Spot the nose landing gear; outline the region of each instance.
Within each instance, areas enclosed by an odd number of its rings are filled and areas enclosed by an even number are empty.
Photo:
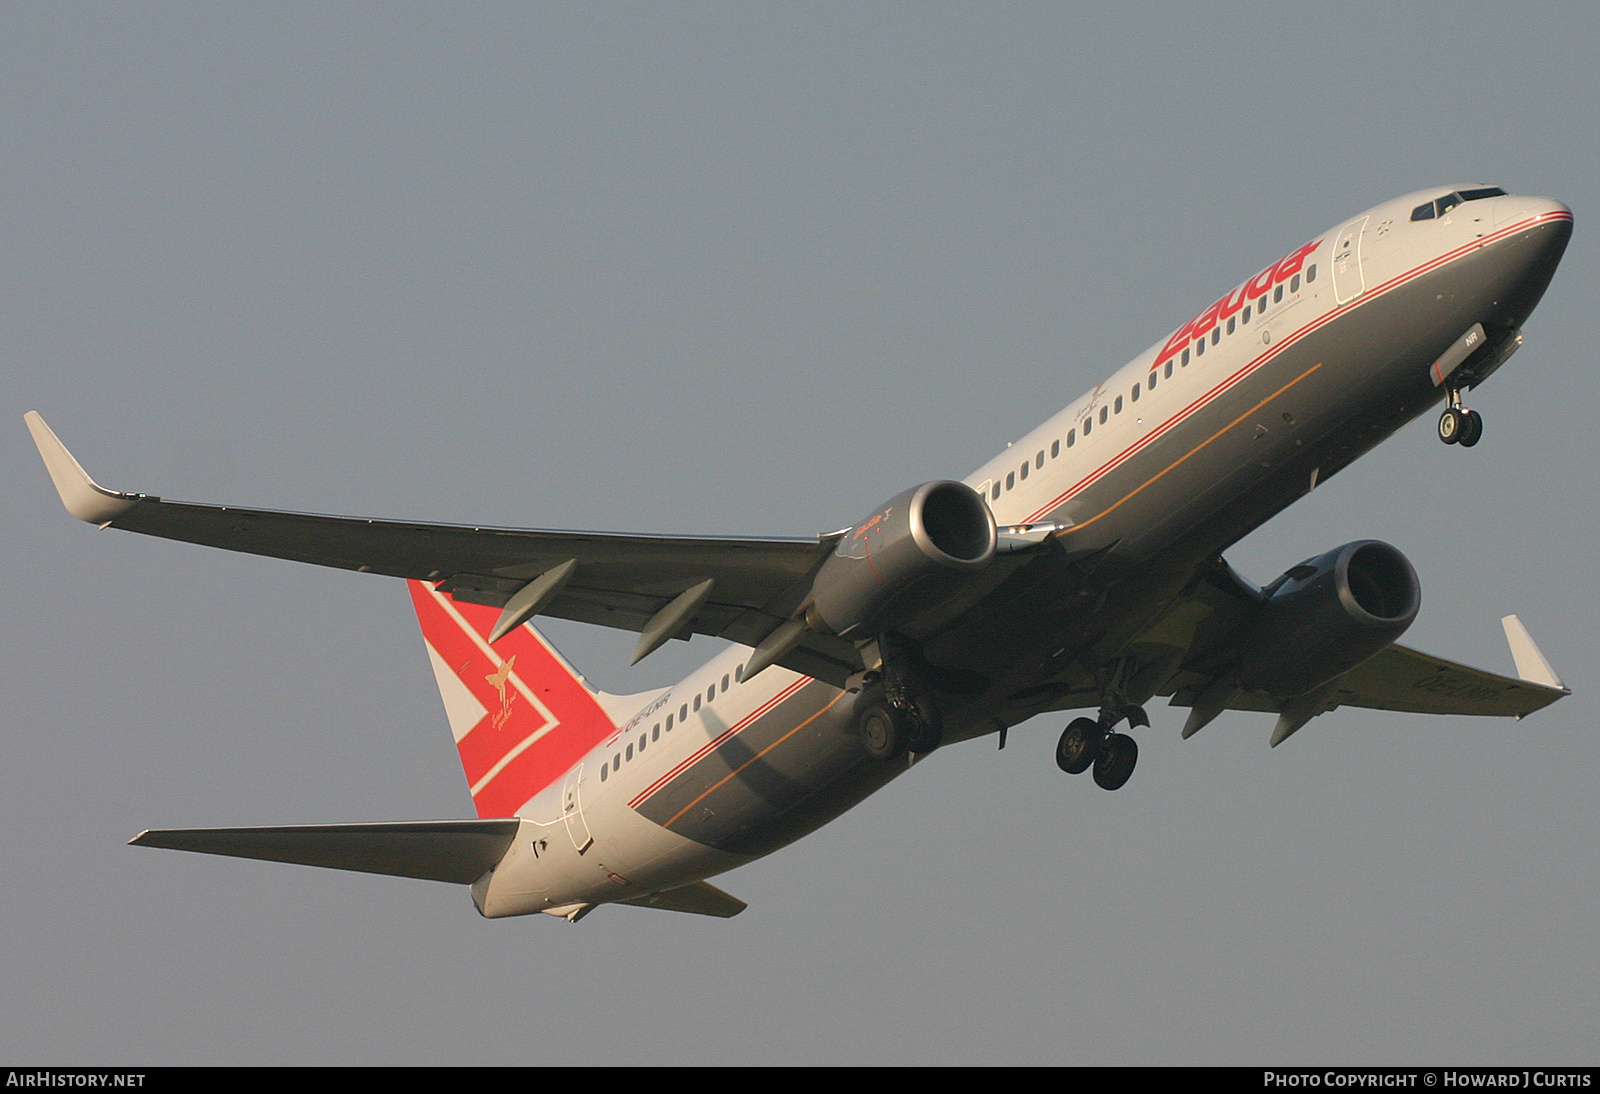
[[[1448,405],[1441,415],[1437,428],[1439,439],[1445,444],[1458,444],[1469,448],[1475,445],[1481,437],[1483,428],[1482,417],[1477,411],[1465,408],[1462,404],[1459,390],[1451,387],[1448,391]]]

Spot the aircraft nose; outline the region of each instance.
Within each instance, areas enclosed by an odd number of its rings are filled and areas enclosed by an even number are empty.
[[[1494,260],[1505,279],[1499,306],[1505,311],[1501,321],[1510,326],[1521,326],[1544,293],[1561,259],[1571,235],[1573,223],[1571,210],[1563,203],[1547,198],[1505,196],[1492,199],[1497,203],[1494,212],[1497,256]]]
[[[1541,223],[1551,220],[1562,220],[1571,223],[1572,215],[1570,208],[1561,202],[1548,198],[1509,195],[1495,198],[1494,221],[1496,229],[1524,221]]]

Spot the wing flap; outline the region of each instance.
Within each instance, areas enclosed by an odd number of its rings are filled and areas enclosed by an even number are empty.
[[[163,848],[469,885],[502,859],[522,822],[514,819],[444,821],[171,830],[146,830],[130,841],[131,845]]]

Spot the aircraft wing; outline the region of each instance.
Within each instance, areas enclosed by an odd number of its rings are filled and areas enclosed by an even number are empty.
[[[1307,716],[1306,700],[1287,700],[1228,683],[1237,678],[1232,636],[1259,593],[1220,560],[1172,604],[1166,613],[1126,648],[1141,661],[1140,674],[1156,696],[1168,696],[1173,706],[1195,708],[1184,735],[1190,735],[1224,709],[1285,715],[1287,707],[1297,707],[1291,718]],[[1345,674],[1334,687],[1315,696],[1311,709],[1320,714],[1345,706],[1415,713],[1522,718],[1570,694],[1515,615],[1502,620],[1518,676],[1510,677],[1448,660],[1394,643]],[[1097,678],[1083,666],[1074,662],[1053,678],[1013,695],[1008,720],[1013,724],[1043,712],[1097,707],[1100,700]]]
[[[657,642],[701,632],[754,646],[796,609],[808,586],[806,580],[831,551],[835,539],[690,537],[478,527],[330,516],[168,501],[155,496],[111,491],[94,482],[35,411],[24,416],[62,501],[72,515],[93,524],[226,549],[345,569],[434,582],[456,599],[503,608],[524,589],[522,621],[535,612],[638,632],[653,621],[672,626]],[[853,647],[839,650],[801,650],[783,662],[804,672],[816,668],[806,658],[830,653],[846,661],[853,659]],[[665,613],[674,604],[691,610]]]
[[[1416,713],[1513,717],[1522,718],[1571,693],[1563,686],[1504,676],[1393,644],[1348,673],[1327,701],[1325,710],[1343,706]],[[1192,706],[1211,679],[1181,672],[1161,694],[1171,694],[1173,706]],[[1280,713],[1283,703],[1262,693],[1239,689],[1228,699],[1225,709]]]

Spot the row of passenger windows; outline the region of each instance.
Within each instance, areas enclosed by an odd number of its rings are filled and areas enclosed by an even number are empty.
[[[631,741],[601,767],[599,777],[602,782],[607,780],[610,774],[618,771],[623,763],[643,754],[649,744],[659,741],[663,732],[670,733],[676,724],[680,725],[687,722],[691,709],[698,712],[704,704],[709,704],[721,693],[726,693],[730,686],[730,675],[724,674],[719,682],[709,686],[703,696],[697,691],[691,702],[683,703],[676,714],[669,713],[664,722],[658,722],[646,733],[641,733],[636,742]],[[733,682],[741,682],[744,665],[740,664],[732,675]]]
[[[1161,366],[1150,371],[1144,384],[1134,383],[1128,396],[1129,403],[1140,401],[1142,389],[1155,390],[1161,378],[1171,379],[1175,366],[1186,367],[1192,359],[1204,355],[1208,341],[1213,346],[1219,343],[1225,332],[1219,324],[1209,332],[1209,338],[1203,335],[1177,357],[1167,359]],[[1008,473],[1003,481],[996,479],[990,487],[991,498],[996,499],[1029,477],[1030,461],[1024,461],[1017,471]],[[1246,305],[1241,314],[1228,318],[1225,334],[1230,335],[1250,322],[1252,315],[1263,315],[1268,305],[1267,296],[1262,296],[1253,307]],[[1118,394],[1110,405],[1102,405],[1098,412],[1098,423],[1104,425],[1113,414],[1120,414],[1124,407],[1124,397]],[[1092,435],[1096,415],[1092,413],[1081,421],[1082,434],[1085,438]],[[1292,295],[1301,289],[1301,275],[1296,273],[1288,284],[1288,292]],[[1281,303],[1285,293],[1285,286],[1279,283],[1272,295],[1272,304]],[[1305,268],[1305,282],[1309,284],[1315,281],[1317,273],[1316,263]],[[1032,468],[1043,468],[1046,456],[1042,448],[1031,461]],[[1069,448],[1075,446],[1078,429],[1068,430],[1064,443]],[[1048,455],[1053,459],[1059,455],[1062,441],[1052,441]]]

